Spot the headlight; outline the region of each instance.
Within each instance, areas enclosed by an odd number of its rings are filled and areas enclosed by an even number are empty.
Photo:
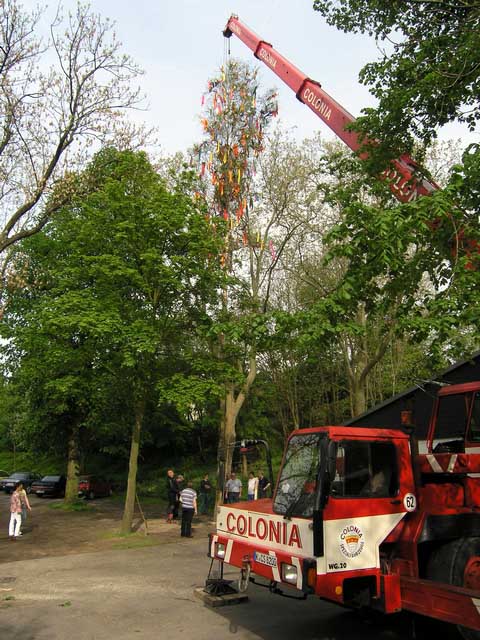
[[[281,573],[282,581],[294,584],[298,583],[297,582],[297,578],[298,574],[296,566],[284,563],[281,563]]]
[[[225,545],[222,543],[216,543],[215,554],[216,557],[220,558],[224,558],[225,556]]]

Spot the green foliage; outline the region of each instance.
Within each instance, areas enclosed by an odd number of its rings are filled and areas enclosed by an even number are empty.
[[[65,461],[63,457],[56,457],[46,454],[40,454],[26,447],[28,450],[18,451],[14,453],[12,449],[8,451],[4,450],[0,451],[0,469],[12,473],[16,471],[30,471],[42,475],[54,475],[65,472]]]
[[[375,0],[369,3],[358,0],[314,0],[314,9],[320,12],[329,23],[346,32],[366,33],[380,41],[391,40],[383,49],[384,53],[380,60],[366,65],[360,75],[361,80],[369,87],[379,102],[378,108],[364,110],[364,114],[354,126],[376,140],[381,140],[379,152],[386,157],[394,157],[413,148],[415,138],[427,143],[436,137],[436,127],[455,120],[466,123],[472,131],[480,117],[479,91],[480,37],[480,8],[475,0],[449,2],[440,0],[436,2],[392,0]]]
[[[155,429],[161,428],[166,401],[173,403],[181,395],[186,406],[198,398],[183,385],[175,392],[177,376],[183,380],[194,374],[196,363],[192,356],[211,322],[205,308],[213,301],[222,278],[218,257],[219,242],[202,209],[193,198],[194,178],[190,171],[179,175],[174,188],[169,191],[144,154],[104,149],[78,179],[77,197],[46,226],[45,232],[25,242],[12,263],[7,309],[2,330],[8,341],[5,363],[13,379],[26,396],[31,414],[30,436],[46,446],[62,449],[72,423],[78,423],[83,444],[108,450],[109,445],[119,445],[126,440],[138,401],[144,399],[147,411],[146,421]],[[167,385],[173,395],[163,398],[158,392]]]
[[[335,261],[343,264],[343,275],[331,295],[314,306],[324,332],[329,329],[355,331],[356,320],[352,325],[351,320],[360,301],[368,315],[384,319],[386,331],[393,326],[397,335],[414,334],[420,341],[432,337],[439,342],[450,340],[455,327],[478,327],[477,305],[473,304],[472,293],[478,286],[478,250],[474,244],[480,240],[476,215],[467,208],[474,200],[476,190],[466,187],[465,181],[473,178],[478,170],[478,157],[466,151],[464,166],[453,169],[450,180],[444,189],[410,203],[398,204],[392,198],[382,197],[382,191],[370,189],[371,179],[362,175],[361,168],[350,162],[347,175],[344,163],[335,162],[329,166],[337,182],[325,185],[325,196],[328,202],[342,211],[341,219],[326,236],[325,241],[328,248],[325,258],[327,266]]]

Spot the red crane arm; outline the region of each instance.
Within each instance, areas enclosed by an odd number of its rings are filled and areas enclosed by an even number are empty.
[[[295,92],[297,99],[307,106],[346,144],[355,152],[360,148],[360,144],[357,132],[345,130],[346,126],[355,121],[354,117],[321,88],[320,83],[308,77],[273,48],[271,44],[262,40],[249,28],[239,20],[238,16],[232,14],[223,32],[224,36],[228,38],[234,34],[252,50],[255,56],[265,64],[284,82]],[[390,188],[395,197],[402,202],[407,202],[415,199],[420,195],[428,195],[439,188],[437,184],[424,178],[418,174],[418,166],[408,154],[403,154],[400,158],[393,160],[390,167],[381,176],[388,181]],[[367,157],[364,152],[359,157]]]

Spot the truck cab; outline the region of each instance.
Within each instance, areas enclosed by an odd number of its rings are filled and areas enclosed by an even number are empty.
[[[405,515],[416,508],[416,500],[409,435],[400,431],[331,426],[295,431],[289,437],[273,499],[224,505],[219,509],[216,534],[211,537],[210,555],[241,568],[247,561],[252,572],[275,584],[292,585],[301,591],[344,603],[345,597],[342,586],[352,571],[356,577],[370,578],[369,587],[377,594],[380,574],[380,547],[386,539],[395,540],[395,532]]]

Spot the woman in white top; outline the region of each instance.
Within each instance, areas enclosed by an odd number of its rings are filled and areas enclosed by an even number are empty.
[[[247,497],[248,501],[252,501],[257,499],[258,495],[258,478],[254,476],[254,472],[250,472],[248,482],[248,490]]]

